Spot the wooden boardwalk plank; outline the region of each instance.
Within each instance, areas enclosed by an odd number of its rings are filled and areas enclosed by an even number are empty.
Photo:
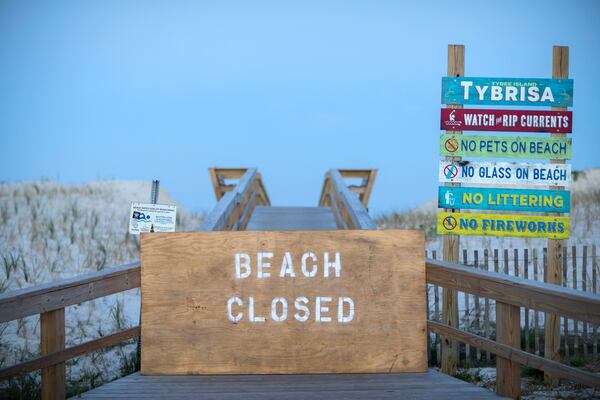
[[[177,399],[216,399],[220,400],[239,399],[390,399],[406,398],[417,399],[428,399],[436,397],[447,399],[494,399],[499,398],[492,392],[433,370],[422,373],[380,374],[330,374],[308,375],[238,375],[184,376],[143,376],[137,373],[109,383],[82,394],[77,398],[88,399],[160,399],[164,398]]]
[[[337,226],[335,220],[332,210],[328,207],[269,207],[257,206],[254,210],[247,225],[246,230],[336,230]]]

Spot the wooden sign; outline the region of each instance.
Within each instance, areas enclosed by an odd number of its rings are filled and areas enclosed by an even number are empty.
[[[441,108],[440,129],[452,131],[497,131],[530,132],[571,133],[572,129],[573,119],[572,112],[568,111],[519,110],[477,109],[457,109]]]
[[[570,195],[569,191],[547,190],[515,189],[499,188],[464,187],[458,187],[442,186],[438,188],[438,207],[448,209],[465,209],[540,212],[567,213],[570,211]]]
[[[557,216],[535,216],[519,215],[497,214],[483,214],[438,212],[437,234],[473,235],[538,238],[567,239],[569,236],[569,218]]]
[[[142,235],[141,248],[142,325],[141,337],[142,349],[141,372],[148,375],[175,374],[249,374],[387,372],[423,371],[427,369],[424,239],[423,232],[393,230],[371,231],[282,231],[198,232]]]
[[[571,139],[564,137],[553,137],[549,138],[537,137],[509,136],[477,135],[460,135],[446,134],[440,136],[440,155],[445,156],[500,158],[554,159],[566,160],[571,158]]]
[[[442,104],[498,105],[519,106],[539,106],[570,107],[573,103],[573,79],[536,79],[520,78],[442,77]]]
[[[473,162],[469,161],[455,162],[439,160],[439,182],[444,183],[491,184],[501,184],[539,186],[569,186],[571,179],[571,166],[567,164],[547,164],[525,163],[493,162]]]

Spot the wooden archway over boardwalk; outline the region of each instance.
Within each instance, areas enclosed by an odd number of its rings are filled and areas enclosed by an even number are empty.
[[[423,374],[337,375],[180,376],[176,377],[131,375],[85,393],[80,397],[89,399],[110,398],[190,398],[207,397],[227,399],[244,398],[282,398],[297,399],[311,397],[338,399],[415,397],[420,398],[493,398],[493,393],[431,370]],[[66,280],[0,294],[0,323],[37,314],[41,315],[42,354],[38,357],[0,370],[0,379],[6,379],[38,369],[42,369],[42,399],[60,399],[65,397],[64,361],[139,336],[140,328],[135,327],[65,349],[64,339],[65,325],[64,311],[65,307],[141,286],[139,261]],[[600,297],[574,290],[429,259],[426,263],[427,282],[451,289],[489,298],[505,305],[512,311],[496,320],[498,337],[518,326],[519,308],[525,307],[600,325]],[[261,178],[256,169],[216,170],[210,172],[218,202],[199,228],[205,231],[226,231],[267,228],[287,214],[282,210],[273,212]],[[362,174],[363,184],[359,190],[348,186],[341,171],[333,169],[327,173],[318,209],[325,208],[313,222],[313,228],[377,229],[366,209],[375,173]],[[478,347],[510,362],[499,364],[498,368],[513,369],[528,366],[592,387],[600,387],[599,375],[543,358],[516,348],[429,320],[429,330]],[[513,394],[519,382],[499,380],[497,384],[498,389],[510,387]],[[307,223],[302,217],[287,221],[288,228],[294,229],[296,223]],[[514,371],[502,371],[502,376],[515,377]],[[236,184],[226,183],[228,179],[237,180]],[[302,214],[302,210],[289,210]]]

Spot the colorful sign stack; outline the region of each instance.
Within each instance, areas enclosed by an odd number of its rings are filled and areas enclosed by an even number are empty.
[[[472,105],[572,107],[573,98],[573,79],[530,79],[443,77],[442,82],[442,103],[450,107],[441,109],[440,128],[447,133],[440,136],[440,155],[446,158],[439,163],[439,182],[445,185],[438,189],[438,207],[446,210],[438,214],[438,234],[506,236],[563,239],[569,238],[569,218],[565,216],[547,216],[538,213],[564,214],[570,212],[570,194],[568,190],[571,180],[571,166],[567,164],[540,163],[540,160],[571,160],[572,140],[566,136],[572,132],[572,111],[555,111],[452,108],[453,106]],[[508,135],[463,135],[461,131],[492,131],[533,133],[528,136]],[[493,212],[522,212],[528,214],[460,213],[460,210],[489,210]],[[479,160],[475,162],[462,158],[504,159],[500,161]],[[533,162],[508,162],[507,159],[533,160]],[[551,136],[541,137],[538,133],[551,133]],[[465,188],[462,184],[478,185]]]

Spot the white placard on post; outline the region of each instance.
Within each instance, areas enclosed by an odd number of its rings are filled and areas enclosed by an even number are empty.
[[[131,206],[129,224],[129,233],[138,235],[144,232],[175,232],[176,218],[176,206],[168,205],[133,202],[132,201]]]

